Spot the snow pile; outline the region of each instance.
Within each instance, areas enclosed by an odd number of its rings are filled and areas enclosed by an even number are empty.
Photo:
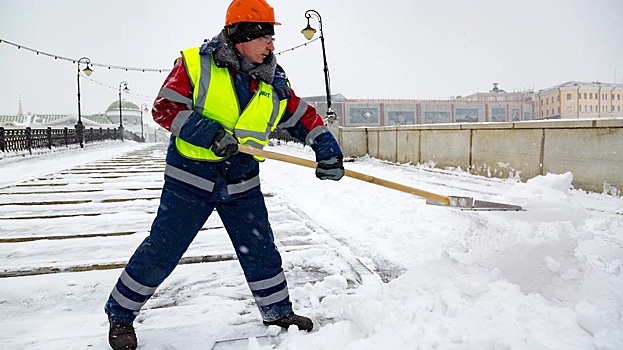
[[[482,179],[460,173],[445,177],[425,166],[393,166],[368,158],[360,158],[348,168],[407,184],[414,183],[420,188],[431,188],[438,192],[522,205],[526,212],[472,212],[425,205],[415,197],[345,179],[337,186],[325,183],[303,182],[306,201],[300,205],[341,241],[345,242],[382,276],[396,278],[385,284],[371,281],[351,295],[341,292],[334,295],[322,284],[307,287],[300,295],[326,295],[318,305],[310,300],[299,308],[319,319],[330,317],[332,322],[311,335],[293,334],[278,348],[343,349],[433,349],[623,349],[623,278],[620,273],[623,254],[623,219],[614,211],[621,208],[621,198],[572,190],[572,173],[539,175],[523,184],[514,180]],[[294,197],[302,191],[284,189],[280,193]],[[448,188],[436,187],[440,181]],[[279,183],[288,181],[285,174]],[[462,192],[466,188],[474,192]]]

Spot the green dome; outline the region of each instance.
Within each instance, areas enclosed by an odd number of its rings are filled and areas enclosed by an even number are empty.
[[[135,104],[129,101],[123,100],[121,102],[121,106],[122,110],[133,110],[140,111],[140,108]],[[120,101],[116,100],[107,108],[106,112],[117,111],[119,110],[119,102]]]

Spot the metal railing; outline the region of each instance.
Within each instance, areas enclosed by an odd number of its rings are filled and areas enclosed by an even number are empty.
[[[86,129],[72,128],[65,127],[61,129],[54,129],[50,127],[43,129],[35,129],[28,127],[17,129],[0,127],[0,152],[15,152],[28,151],[31,155],[33,150],[40,149],[50,149],[60,147],[67,147],[70,145],[79,145],[82,137],[82,144],[85,144],[110,140],[120,140],[119,128],[112,129],[108,128],[105,129],[101,128],[97,129],[93,128]],[[296,142],[300,143],[300,141],[292,137],[285,130],[275,130],[270,134],[270,138],[288,142]],[[139,142],[146,142],[141,136],[124,129],[123,135],[123,139]]]
[[[51,149],[55,147],[68,147],[69,145],[98,142],[108,140],[120,140],[120,136],[119,129],[101,128],[97,129],[91,128],[82,130],[77,128],[71,129],[66,127],[62,129],[53,129],[49,127],[45,129],[33,129],[29,127],[22,129],[6,129],[0,126],[0,152],[12,152],[29,151],[30,155],[34,149]],[[124,130],[124,139],[142,142],[141,137],[130,132]]]

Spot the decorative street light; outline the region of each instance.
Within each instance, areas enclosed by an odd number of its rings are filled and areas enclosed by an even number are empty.
[[[301,32],[307,40],[311,40],[316,32],[316,30],[310,26],[310,19],[312,16],[317,18],[319,23],[320,35],[323,56],[324,66],[324,72],[326,93],[327,105],[327,120],[328,124],[333,123],[337,117],[335,113],[331,107],[331,100],[330,81],[328,64],[327,63],[322,21],[320,14],[314,10],[308,10],[305,12],[305,16],[307,19],[307,26]]]
[[[90,59],[86,57],[81,57],[77,62],[77,87],[78,109],[78,121],[76,127],[75,125],[80,146],[82,149],[84,146],[84,126],[81,119],[81,103],[80,82],[80,63],[85,63],[86,67],[83,71],[86,76],[90,76],[93,71],[90,67],[90,63],[91,63]]]
[[[144,132],[143,113],[148,111],[148,107],[147,103],[143,103],[141,106],[141,138],[144,143],[145,141]]]
[[[122,102],[121,98],[122,88],[123,86],[123,92],[128,93],[129,91],[128,84],[126,81],[122,81],[119,85],[119,115],[120,119],[119,130],[121,141],[124,141],[124,131],[122,113]]]

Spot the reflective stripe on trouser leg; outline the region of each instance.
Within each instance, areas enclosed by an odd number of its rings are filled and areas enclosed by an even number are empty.
[[[157,215],[152,225],[150,233],[136,250],[130,259],[111,294],[105,307],[106,313],[112,318],[121,322],[132,322],[136,317],[140,309],[154,293],[156,289],[173,270],[188,247],[215,207],[196,194],[198,189],[190,186],[172,182],[165,177],[165,182]]]
[[[267,321],[272,321],[285,316],[293,310],[289,298],[286,279],[283,273],[281,257],[274,243],[273,233],[268,220],[268,215],[264,199],[259,187],[245,193],[231,202],[218,203],[216,209],[229,235],[252,293],[263,319]]]
[[[268,306],[279,302],[289,297],[286,280],[282,270],[278,275],[261,281],[247,282],[258,306]],[[271,291],[276,289],[276,292],[265,292],[267,291]]]
[[[146,286],[138,282],[130,276],[125,269],[124,269],[116,285],[111,293],[111,298],[115,300],[121,307],[133,311],[138,312],[155,291],[158,287],[152,287]]]

